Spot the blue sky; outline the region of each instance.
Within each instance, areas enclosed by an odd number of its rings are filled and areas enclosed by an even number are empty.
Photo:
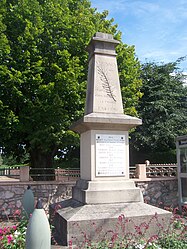
[[[114,18],[114,23],[118,23],[118,28],[123,34],[122,38],[123,42],[129,45],[135,45],[137,57],[144,63],[146,58],[148,61],[163,62],[165,63],[177,60],[180,57],[187,55],[187,0],[91,0],[92,6],[96,8],[100,12],[104,10],[109,10],[109,18]],[[180,65],[183,71],[187,72],[187,60]]]

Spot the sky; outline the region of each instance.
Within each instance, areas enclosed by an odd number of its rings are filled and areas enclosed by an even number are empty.
[[[118,24],[118,28],[122,33],[122,38],[123,42],[129,45],[135,45],[136,55],[143,64],[145,61],[152,62],[161,62],[166,63],[175,61],[179,58],[187,55],[187,0],[91,0],[92,7],[97,8],[97,11],[101,12],[104,10],[108,10],[109,14],[108,18],[114,18],[114,23]],[[187,72],[187,57],[186,60],[179,65],[184,72]]]

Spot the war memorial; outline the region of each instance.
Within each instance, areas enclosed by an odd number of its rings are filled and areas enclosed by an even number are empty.
[[[91,40],[87,48],[89,55],[89,60],[87,90],[85,109],[84,116],[71,126],[71,130],[80,134],[80,142],[81,146],[80,159],[80,172],[81,176],[72,190],[72,198],[59,203],[61,208],[56,211],[54,219],[55,228],[63,245],[67,245],[69,240],[75,243],[84,239],[83,232],[93,241],[97,241],[103,237],[116,226],[119,216],[125,217],[132,220],[134,224],[140,225],[143,222],[148,222],[156,213],[157,219],[163,226],[166,225],[172,213],[144,203],[142,194],[140,189],[136,187],[134,181],[129,178],[129,130],[143,123],[140,119],[124,114],[117,65],[115,48],[119,42],[113,39],[113,35],[98,32]],[[153,223],[148,231],[152,234],[157,233],[158,227]],[[131,231],[135,228],[129,224],[126,228],[125,232]],[[100,232],[96,233],[97,229]]]

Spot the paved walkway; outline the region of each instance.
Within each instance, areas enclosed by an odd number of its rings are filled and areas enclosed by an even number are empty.
[[[20,180],[15,178],[11,178],[6,176],[0,176],[0,182],[7,182],[14,181],[19,182]]]

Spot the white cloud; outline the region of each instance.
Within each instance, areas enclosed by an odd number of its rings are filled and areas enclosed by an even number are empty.
[[[187,86],[187,72],[182,72],[182,77],[183,75],[182,81],[184,86]],[[176,76],[176,73],[172,73],[169,75],[173,76]]]
[[[109,10],[110,14],[111,15],[116,13],[122,13],[122,12],[126,15],[128,15],[129,12],[135,15],[141,15],[149,12],[150,13],[154,13],[156,10],[156,13],[159,9],[159,5],[157,4],[139,0],[141,1],[122,0],[115,0],[117,1],[111,0],[101,0],[103,1],[97,0],[92,0],[92,6],[97,8],[99,10],[97,11]],[[126,11],[126,13],[123,12]]]

